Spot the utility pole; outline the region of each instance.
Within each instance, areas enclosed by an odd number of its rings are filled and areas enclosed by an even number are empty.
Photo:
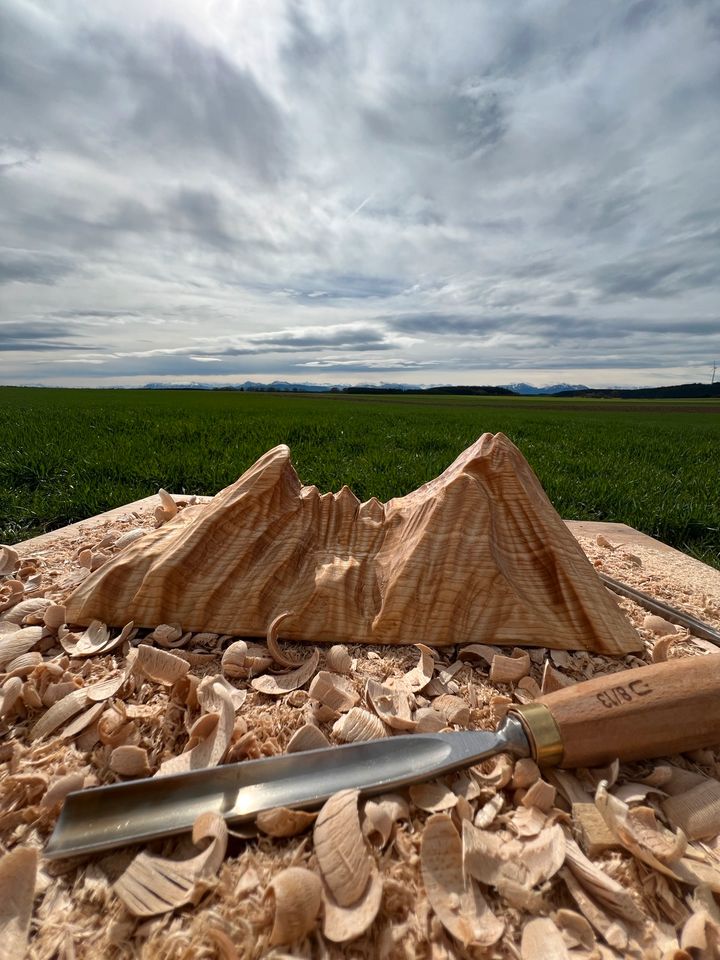
[[[713,371],[711,380],[711,384],[714,384],[715,380],[715,376],[717,367],[717,362],[714,362],[713,367]]]

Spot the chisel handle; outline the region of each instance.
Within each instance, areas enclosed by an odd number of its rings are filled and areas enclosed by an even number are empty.
[[[629,761],[670,755],[720,744],[720,653],[682,658],[599,677],[544,695],[531,703],[511,708],[511,713],[519,717],[531,743],[536,760],[541,765],[558,765],[566,768],[598,766],[615,760]]]

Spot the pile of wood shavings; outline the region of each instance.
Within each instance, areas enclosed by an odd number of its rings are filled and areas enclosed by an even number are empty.
[[[0,912],[0,937],[17,955],[34,958],[185,958],[333,957],[428,958],[459,957],[681,957],[718,955],[720,916],[712,891],[720,892],[720,756],[714,751],[602,770],[540,773],[531,761],[496,760],[390,796],[362,802],[352,790],[331,798],[318,816],[276,812],[262,818],[258,837],[227,836],[215,821],[196,825],[195,848],[185,838],[84,860],[37,862],[68,790],[174,769],[196,750],[212,763],[232,762],[330,743],[432,729],[493,729],[511,702],[527,702],[547,690],[655,660],[705,654],[684,630],[657,623],[630,600],[617,600],[645,641],[645,653],[618,661],[598,655],[539,649],[355,647],[314,652],[303,645],[253,644],[210,634],[187,636],[178,624],[143,632],[128,628],[121,644],[109,651],[103,629],[72,635],[62,623],[62,600],[76,583],[140,532],[168,518],[149,511],[93,525],[34,554],[0,552],[0,650],[30,649],[1,664],[0,889],[17,893]],[[720,627],[720,577],[698,577],[697,569],[644,548],[617,547],[602,538],[580,542],[597,568]],[[705,818],[699,827],[684,801],[691,791],[703,793]],[[332,856],[339,846],[352,869],[346,876]],[[141,876],[151,876],[154,898],[144,895]],[[690,838],[687,850],[676,828],[681,822]]]

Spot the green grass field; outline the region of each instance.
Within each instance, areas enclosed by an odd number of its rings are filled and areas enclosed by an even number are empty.
[[[505,432],[527,458],[563,518],[622,521],[720,568],[720,401],[604,401],[537,398],[317,395],[0,388],[0,542],[12,543],[154,493],[161,486],[174,492],[212,494],[236,479],[260,454],[278,443],[289,443],[301,481],[332,491],[347,483],[362,500],[374,495],[383,500],[406,493],[436,475],[484,431]]]

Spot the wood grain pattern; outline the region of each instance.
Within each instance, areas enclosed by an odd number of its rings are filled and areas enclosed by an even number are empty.
[[[442,645],[472,642],[591,650],[620,655],[641,648],[640,639],[601,584],[593,568],[551,504],[521,453],[503,434],[484,434],[440,476],[406,496],[381,503],[374,499],[361,503],[346,486],[337,493],[320,494],[315,486],[301,486],[285,445],[272,449],[207,505],[188,507],[162,527],[140,539],[86,579],[67,600],[69,621],[83,625],[93,619],[119,625],[132,618],[138,626],[177,623],[184,629],[261,637],[277,614],[291,610],[281,629],[282,638],[307,641]]]
[[[720,744],[720,653],[704,656],[688,657],[596,678],[543,696],[536,701],[547,706],[559,728],[563,744],[563,755],[560,765],[565,768],[598,766],[618,759],[625,761],[671,755],[685,751]]]

